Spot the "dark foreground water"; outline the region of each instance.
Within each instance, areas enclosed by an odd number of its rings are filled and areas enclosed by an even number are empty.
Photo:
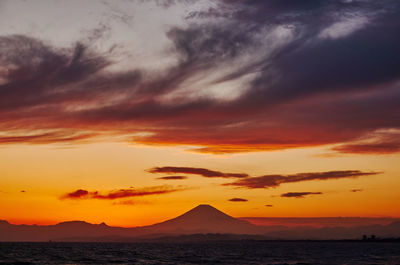
[[[221,243],[213,242],[211,243],[97,243],[0,243],[0,264],[247,264],[359,264],[400,264],[400,243],[352,242],[235,242]]]

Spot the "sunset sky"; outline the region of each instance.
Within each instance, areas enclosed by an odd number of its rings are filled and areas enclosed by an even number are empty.
[[[0,0],[0,219],[16,224],[52,224],[71,219],[126,227],[151,224],[174,217],[199,204],[209,204],[235,217],[335,217],[339,216],[382,217],[400,217],[400,0],[116,0],[102,1],[80,0]]]

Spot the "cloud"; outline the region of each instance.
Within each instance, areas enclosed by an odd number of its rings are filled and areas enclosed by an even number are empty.
[[[351,189],[353,190],[349,190],[354,193],[357,192],[361,192],[364,190],[362,189]]]
[[[152,187],[148,187],[139,189],[131,189],[133,188],[109,191],[105,193],[101,193],[98,191],[90,191],[79,189],[73,192],[63,195],[60,199],[90,199],[111,200],[134,197],[140,197],[145,196],[166,194],[182,190],[182,188],[175,188],[168,186],[156,186]]]
[[[249,200],[242,198],[232,198],[227,201],[234,202],[246,202]]]
[[[400,130],[385,130],[371,133],[352,143],[342,144],[331,149],[341,153],[369,154],[390,154],[400,152]]]
[[[304,198],[305,196],[314,195],[321,195],[324,193],[320,192],[290,192],[282,194],[281,193],[281,197],[290,198]]]
[[[187,177],[185,176],[167,176],[163,177],[160,177],[156,179],[163,180],[180,180],[187,179]]]
[[[266,204],[268,205],[265,205],[265,207],[272,207],[274,206],[270,204]]]
[[[119,201],[111,203],[114,205],[122,205],[129,206],[136,205],[137,203],[136,201],[130,200],[126,200],[122,201]]]
[[[35,144],[58,143],[67,143],[72,142],[76,143],[83,142],[94,137],[98,135],[97,133],[72,132],[72,131],[53,131],[44,133],[39,134],[25,135],[12,134],[14,135],[0,135],[0,144],[16,144],[20,143],[31,144]]]
[[[218,171],[215,171],[203,168],[185,167],[155,167],[153,168],[148,170],[148,172],[153,173],[163,173],[172,174],[176,173],[191,174],[198,175],[209,178],[221,177],[222,178],[244,178],[248,177],[248,174],[242,173],[226,173]]]
[[[140,200],[134,199],[136,200],[126,199],[124,200],[114,200],[112,203],[112,205],[130,206],[138,205],[142,205],[151,204],[151,202],[147,201]]]
[[[70,193],[65,194],[62,198],[68,199],[66,198],[73,199],[79,199],[85,197],[86,197],[90,194],[89,193],[87,190],[79,189],[75,191]]]
[[[227,153],[277,150],[328,145],[337,145],[333,150],[344,153],[383,154],[400,152],[399,140],[383,138],[373,142],[358,142],[383,130],[400,130],[399,102],[400,58],[399,14],[400,4],[397,0],[363,1],[310,0],[306,1],[272,0],[216,1],[214,8],[191,14],[189,24],[175,25],[165,31],[169,46],[165,48],[174,63],[161,71],[144,70],[128,56],[130,68],[122,71],[118,64],[119,58],[112,49],[101,51],[95,49],[102,40],[99,36],[110,28],[104,24],[87,38],[69,47],[53,46],[52,42],[25,35],[0,36],[0,144],[28,143],[43,144],[96,141],[99,136],[123,138],[125,141],[153,145],[171,145],[192,146],[197,152],[222,154]],[[159,5],[170,6],[184,3],[189,13],[194,1],[159,1]],[[148,50],[150,54],[161,57],[168,56]]]
[[[368,21],[367,17],[360,16],[352,16],[354,17],[346,18],[341,21],[336,22],[330,26],[322,30],[322,32],[318,35],[322,38],[342,38],[354,33],[356,31],[361,29],[367,25]]]
[[[348,170],[344,171],[334,171],[320,172],[300,173],[289,175],[268,175],[257,177],[252,177],[241,179],[231,183],[226,183],[222,185],[229,186],[234,186],[246,188],[250,189],[267,188],[274,188],[279,186],[285,183],[291,183],[307,181],[320,180],[340,179],[349,178],[357,178],[363,176],[367,176],[380,174],[382,172],[364,172],[357,170]]]
[[[168,166],[166,167],[155,167],[148,170],[147,171],[154,174],[173,174],[177,173],[199,175],[208,178],[213,178],[217,177],[224,178],[235,178],[238,180],[228,183],[221,184],[224,186],[233,186],[250,189],[275,188],[286,183],[292,183],[308,181],[323,180],[354,178],[381,174],[383,172],[374,172],[376,171],[365,172],[358,170],[327,171],[325,172],[313,172],[284,175],[279,174],[273,175],[265,175],[257,177],[253,177],[246,173],[227,173],[203,168],[185,167],[172,167]],[[185,179],[185,176],[177,176],[173,175],[158,178],[156,179],[167,180],[176,180]]]

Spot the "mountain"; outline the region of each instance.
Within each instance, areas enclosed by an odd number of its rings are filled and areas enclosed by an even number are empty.
[[[236,240],[249,238],[258,239],[359,239],[364,235],[375,235],[382,238],[400,237],[400,222],[396,222],[386,225],[374,225],[350,227],[323,227],[317,228],[308,226],[288,227],[278,225],[270,226],[257,226],[246,221],[237,219],[226,214],[209,205],[200,205],[175,218],[163,222],[148,226],[129,228],[107,226],[105,223],[93,224],[81,221],[62,222],[55,225],[17,225],[11,224],[4,220],[0,220],[0,241],[116,241],[126,242],[156,240],[172,241],[223,240]]]
[[[81,221],[72,221],[59,223],[55,225],[40,226],[38,225],[14,225],[0,219],[0,241],[47,241],[51,240],[74,241],[132,241],[147,238],[152,238],[164,236],[190,234],[207,234],[214,233],[237,234],[255,234],[259,233],[259,227],[251,224],[246,221],[236,219],[224,213],[209,205],[200,205],[173,219],[160,223],[148,226],[130,228],[114,227],[110,227],[104,223],[98,224],[92,224]]]
[[[202,204],[175,218],[148,227],[149,229],[157,231],[161,233],[186,234],[209,233],[245,234],[255,234],[260,232],[259,227],[252,224],[246,221],[234,218],[224,213],[209,205]]]
[[[129,229],[117,227],[110,227],[103,223],[101,224],[92,224],[81,221],[76,221],[64,222],[54,225],[14,225],[5,221],[0,223],[0,241],[44,241],[55,240],[78,236],[88,238],[103,236],[107,236],[119,234],[123,234],[127,230],[136,230],[133,228]]]

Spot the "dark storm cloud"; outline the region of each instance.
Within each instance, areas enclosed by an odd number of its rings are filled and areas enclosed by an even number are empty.
[[[248,177],[248,174],[242,173],[226,173],[218,171],[215,171],[203,168],[185,167],[155,167],[153,168],[148,170],[148,172],[153,173],[168,173],[166,174],[177,173],[190,174],[199,175],[208,178],[213,178],[217,177],[224,178],[244,178]]]
[[[282,194],[281,193],[281,197],[290,198],[304,198],[305,196],[314,195],[321,195],[324,193],[320,192],[290,192]]]
[[[134,197],[140,197],[145,196],[166,194],[183,190],[180,188],[175,188],[168,186],[156,186],[154,187],[149,187],[138,189],[131,189],[133,188],[109,191],[103,194],[98,191],[90,191],[79,189],[73,192],[63,195],[60,199],[92,199],[111,200]]]
[[[89,42],[98,40],[91,37],[69,48],[54,47],[44,41],[22,35],[0,36],[0,132],[0,144],[24,142],[32,143],[71,142],[89,139],[101,134],[123,136],[127,141],[164,145],[192,145],[200,147],[196,151],[210,153],[227,153],[272,150],[332,144],[340,144],[333,149],[345,153],[365,153],[382,154],[400,152],[398,136],[374,136],[374,141],[358,141],[383,130],[400,130],[399,100],[400,56],[400,22],[398,18],[400,3],[394,0],[373,1],[305,0],[267,0],[227,1],[219,0],[216,8],[188,15],[194,21],[185,27],[174,27],[166,32],[178,63],[160,73],[149,73],[137,70],[133,61],[133,70],[109,72],[106,68],[114,64],[112,51],[104,53],[95,52]],[[254,75],[242,94],[231,100],[191,95],[190,89],[166,101],[161,101],[183,88],[190,88],[192,80],[226,68],[226,64],[236,67],[212,81],[213,85],[231,81],[235,82],[250,74]],[[183,3],[181,1],[160,1],[167,6]],[[130,136],[141,132],[150,132],[146,137]],[[234,61],[250,55],[256,55],[250,60]],[[101,25],[100,31],[108,29],[108,25]],[[183,1],[190,8],[190,1]],[[277,34],[268,38],[270,32]]]
[[[249,200],[242,198],[232,198],[227,201],[234,202],[246,202]]]
[[[257,177],[251,177],[235,181],[235,182],[223,184],[223,185],[228,186],[236,186],[251,189],[266,188],[277,187],[285,183],[291,183],[307,181],[320,180],[340,179],[349,178],[357,178],[363,176],[367,176],[380,174],[380,172],[364,172],[356,170],[349,170],[347,171],[337,171],[319,172],[303,173],[299,173],[291,175],[268,175]]]

